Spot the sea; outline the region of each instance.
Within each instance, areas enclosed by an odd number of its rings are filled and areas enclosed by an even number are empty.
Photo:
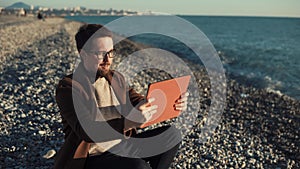
[[[219,55],[227,75],[244,85],[251,86],[258,88],[270,90],[278,93],[287,95],[295,99],[300,100],[300,18],[268,17],[215,16],[177,16],[193,24],[205,34],[215,48]],[[190,50],[184,49],[184,45],[174,39],[154,34],[147,34],[130,37],[132,40],[173,52],[179,56],[197,63],[202,64],[200,60],[195,59],[195,54]],[[99,23],[105,25],[121,17],[122,16],[67,16],[66,19],[90,23]]]

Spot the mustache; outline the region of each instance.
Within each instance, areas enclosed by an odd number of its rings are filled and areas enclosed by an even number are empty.
[[[98,65],[103,66],[108,66],[112,64],[108,62],[104,62],[106,63],[101,63]]]

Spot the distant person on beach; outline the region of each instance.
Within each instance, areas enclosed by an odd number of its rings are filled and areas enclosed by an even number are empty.
[[[81,61],[74,73],[63,78],[56,87],[56,101],[60,109],[65,137],[64,143],[55,158],[54,169],[69,168],[104,169],[168,169],[177,153],[181,137],[178,130],[171,126],[160,127],[155,129],[137,133],[135,129],[139,128],[142,124],[148,121],[157,110],[157,105],[151,105],[152,99],[148,100],[131,88],[127,87],[124,77],[119,72],[109,69],[115,56],[112,36],[112,32],[103,26],[96,24],[84,24],[78,31],[75,37],[78,53],[79,51]],[[186,106],[187,95],[182,95],[174,104],[174,109],[179,110],[184,110]],[[154,136],[159,136],[157,141],[145,144],[135,144],[135,138],[144,139]],[[159,154],[143,157],[143,153],[151,151],[154,149],[163,149],[167,147],[167,149]],[[128,114],[132,115],[134,120],[125,118]],[[89,133],[90,129],[96,132],[96,136]],[[160,136],[167,130],[170,131],[169,134]],[[122,156],[115,152],[123,152]]]
[[[27,15],[27,10],[24,9],[24,15],[22,15],[26,17]]]
[[[40,12],[38,12],[37,17],[39,20],[44,20],[44,17],[42,13]]]

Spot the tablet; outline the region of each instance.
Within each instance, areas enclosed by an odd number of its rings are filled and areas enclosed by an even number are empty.
[[[149,84],[148,90],[147,93],[147,99],[151,98],[155,98],[155,100],[150,104],[154,105],[158,105],[157,112],[153,114],[151,119],[147,122],[141,125],[141,128],[143,128],[154,124],[174,118],[179,116],[181,111],[175,110],[174,108],[174,104],[175,102],[181,95],[182,94],[186,92],[189,84],[190,79],[191,75],[185,76],[184,76],[162,81]]]

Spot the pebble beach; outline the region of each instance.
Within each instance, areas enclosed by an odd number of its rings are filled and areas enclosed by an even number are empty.
[[[62,18],[48,18],[44,21],[31,17],[0,16],[0,38],[1,42],[0,49],[0,119],[0,138],[1,142],[0,151],[0,168],[30,168],[45,169],[52,168],[55,154],[63,143],[63,134],[59,110],[55,102],[55,87],[59,80],[67,74],[72,73],[78,55],[75,44],[74,35],[82,23],[66,20]],[[204,69],[188,62],[199,85],[198,91],[202,97],[198,99],[200,103],[200,110],[196,110],[199,114],[192,130],[184,137],[177,155],[170,168],[175,169],[226,168],[258,168],[287,169],[300,168],[300,144],[299,140],[300,134],[300,101],[275,91],[254,88],[242,85],[227,77],[226,82],[227,91],[226,96],[226,106],[214,134],[205,143],[199,142],[200,133],[210,106],[210,82]],[[147,47],[128,41],[124,41],[117,47],[120,57],[115,59],[116,67],[126,55],[143,48]],[[141,92],[147,90],[147,81],[156,80],[158,72],[144,73],[139,74],[143,79],[137,78],[133,83],[136,90]]]

